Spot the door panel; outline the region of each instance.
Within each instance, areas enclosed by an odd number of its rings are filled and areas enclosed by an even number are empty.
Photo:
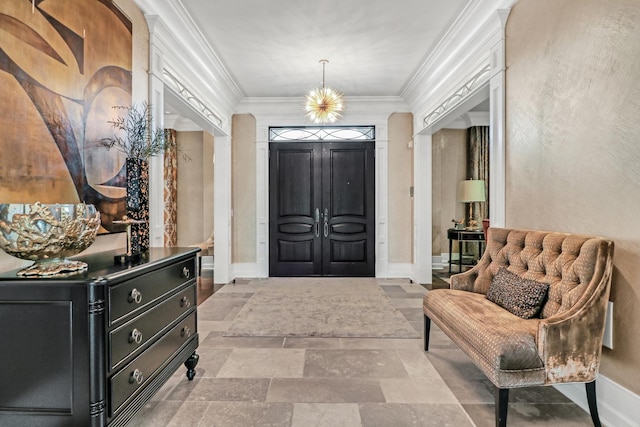
[[[375,239],[374,220],[375,201],[374,182],[374,143],[324,143],[323,150],[323,165],[328,163],[330,167],[323,167],[323,198],[324,206],[329,206],[328,232],[323,245],[323,274],[329,276],[375,276],[374,243]]]
[[[298,143],[292,147],[288,144],[278,144],[271,150],[270,159],[270,276],[302,276],[321,275],[321,242],[318,236],[319,227],[314,210],[321,204],[321,194],[317,186],[321,176],[321,154],[312,143]]]
[[[298,142],[270,143],[270,276],[375,276],[374,242],[375,238],[374,219],[375,215],[374,160],[374,143],[359,142],[305,143]]]

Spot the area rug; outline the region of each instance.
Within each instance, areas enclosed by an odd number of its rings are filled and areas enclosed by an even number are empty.
[[[362,337],[385,338],[419,338],[419,334],[395,307],[391,300],[377,284],[375,279],[294,278],[273,280],[254,294],[237,315],[224,336],[285,337]]]

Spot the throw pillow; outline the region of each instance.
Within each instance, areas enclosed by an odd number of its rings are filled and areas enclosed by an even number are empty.
[[[494,277],[487,293],[486,298],[522,318],[527,319],[538,316],[546,300],[549,287],[549,284],[523,278],[509,271],[502,266]]]

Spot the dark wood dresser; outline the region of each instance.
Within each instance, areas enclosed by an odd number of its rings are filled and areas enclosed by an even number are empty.
[[[16,276],[16,271],[0,273],[0,426],[124,426],[183,363],[187,368],[187,378],[193,378],[198,357],[195,351],[198,346],[196,281],[198,248],[151,248],[141,261],[127,265],[116,265],[113,258],[118,252],[106,252],[75,258],[89,263],[88,271],[59,278],[22,278]]]

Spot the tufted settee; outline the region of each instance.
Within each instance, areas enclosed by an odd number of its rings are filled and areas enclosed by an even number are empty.
[[[599,367],[607,304],[611,280],[614,242],[596,237],[553,232],[496,228],[490,228],[485,252],[477,264],[466,272],[452,276],[450,288],[427,291],[423,300],[425,327],[425,351],[428,351],[430,322],[435,322],[470,358],[496,386],[496,426],[506,426],[509,388],[576,382],[585,383],[592,420],[596,426],[600,426],[595,397],[595,380]],[[509,274],[524,283],[536,282],[549,284],[538,315],[531,318],[522,318],[487,298],[487,293],[492,291],[499,273]]]

